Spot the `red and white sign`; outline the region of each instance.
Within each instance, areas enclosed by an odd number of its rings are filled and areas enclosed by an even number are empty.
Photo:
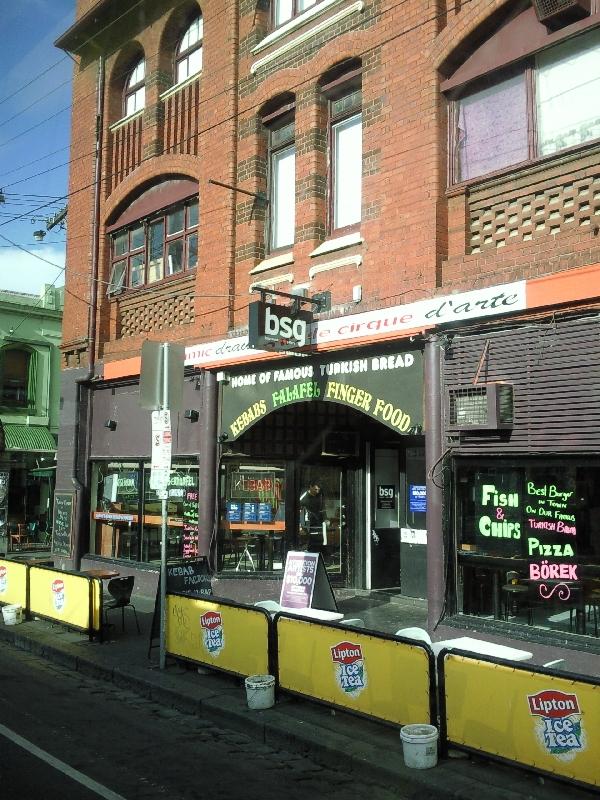
[[[170,411],[166,409],[152,412],[152,438],[150,488],[156,491],[159,498],[165,499],[167,495],[167,489],[169,481],[171,467],[172,439]]]

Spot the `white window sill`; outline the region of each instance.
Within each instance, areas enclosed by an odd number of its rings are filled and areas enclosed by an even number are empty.
[[[332,270],[347,266],[353,266],[358,269],[362,264],[362,255],[352,255],[324,263],[314,265],[309,268],[309,279],[313,280],[315,276],[323,272]]]
[[[202,73],[202,70],[197,72],[178,83],[174,85],[159,95],[159,100],[165,100],[178,92],[190,84],[198,80]]]
[[[310,254],[311,257],[319,256],[331,252],[341,250],[354,245],[362,244],[364,241],[359,231],[332,239],[327,240],[321,244],[314,250]]]
[[[286,253],[271,257],[263,260],[252,269],[249,271],[251,275],[267,271],[279,267],[288,265],[294,263],[294,257],[292,252]]]
[[[251,283],[249,289],[249,293],[252,294],[256,288],[263,288],[267,289],[283,283],[294,283],[294,277],[292,273],[288,273],[286,274],[280,275],[267,278]]]
[[[340,21],[356,12],[362,12],[364,8],[364,0],[357,0],[335,14],[323,20],[309,29],[300,33],[294,38],[278,47],[252,64],[250,68],[251,74],[255,74],[259,69],[274,61],[304,42],[313,38],[328,28],[333,26]],[[308,13],[316,8],[323,11],[323,4],[312,8],[292,22],[306,22]],[[281,34],[275,39],[271,39],[269,45],[286,34],[281,32],[287,27],[283,26],[274,33]],[[265,39],[257,47],[262,50]],[[291,32],[287,29],[286,33]]]
[[[311,7],[301,14],[285,23],[269,34],[250,51],[255,54],[270,46],[274,42],[278,41],[296,29],[312,19],[321,15],[333,7],[344,1],[342,0],[324,0]]]
[[[143,108],[127,116],[122,118],[109,126],[109,131],[113,132],[121,127],[122,127],[143,114],[144,108]]]

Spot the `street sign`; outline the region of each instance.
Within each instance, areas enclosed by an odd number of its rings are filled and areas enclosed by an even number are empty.
[[[167,498],[167,490],[171,468],[172,440],[170,412],[167,408],[159,411],[152,411],[152,436],[151,461],[150,488],[156,491],[159,499]]]

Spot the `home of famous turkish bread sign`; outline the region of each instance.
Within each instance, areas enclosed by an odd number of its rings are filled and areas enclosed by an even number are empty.
[[[399,433],[408,434],[423,423],[423,375],[422,352],[417,350],[343,360],[311,359],[288,366],[275,366],[269,369],[231,376],[229,382],[223,385],[222,406],[222,434],[226,433],[229,440],[235,439],[272,411],[297,402],[321,401],[342,403],[364,413]]]

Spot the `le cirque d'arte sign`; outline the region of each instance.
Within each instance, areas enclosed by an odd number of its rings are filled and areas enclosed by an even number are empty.
[[[407,351],[345,360],[312,359],[300,365],[276,367],[230,377],[229,382],[223,385],[222,406],[222,432],[230,440],[236,439],[254,424],[274,410],[298,402],[324,401],[341,403],[364,413],[400,434],[413,433],[423,422],[422,351]]]

